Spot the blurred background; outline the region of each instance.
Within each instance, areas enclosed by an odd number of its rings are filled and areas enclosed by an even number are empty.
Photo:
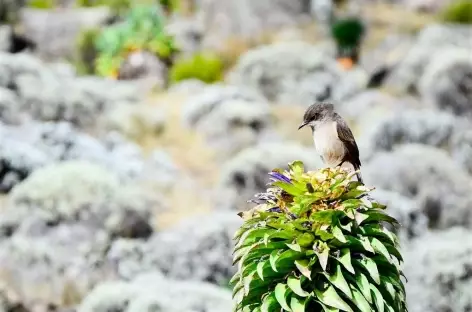
[[[316,101],[330,101],[351,126],[359,145],[365,183],[376,188],[374,194],[402,224],[400,230],[410,312],[472,312],[472,2],[439,0],[148,0],[0,0],[0,312],[230,312],[232,307],[229,280],[233,272],[231,257],[233,233],[242,222],[236,212],[248,208],[247,200],[266,187],[268,171],[299,158],[310,170],[322,166],[308,130],[296,131],[306,108]]]

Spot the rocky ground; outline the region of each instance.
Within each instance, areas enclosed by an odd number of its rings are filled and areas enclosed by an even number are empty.
[[[41,47],[35,52],[11,53],[7,26],[0,30],[0,129],[0,312],[25,312],[218,312],[231,311],[231,293],[226,285],[234,270],[231,264],[232,235],[241,222],[236,212],[247,207],[246,200],[266,187],[268,171],[300,158],[310,169],[322,165],[312,147],[309,131],[296,131],[305,108],[315,101],[332,101],[352,127],[359,145],[365,183],[376,187],[374,194],[402,224],[399,232],[403,243],[409,312],[466,312],[472,309],[472,26],[438,23],[433,14],[415,13],[413,9],[436,9],[440,1],[413,1],[398,5],[366,3],[363,11],[370,27],[360,64],[349,72],[341,69],[335,60],[333,47],[312,19],[316,13],[306,7],[308,1],[244,1],[202,1],[199,16],[205,22],[200,29],[194,20],[181,17],[170,26],[190,52],[195,46],[193,31],[203,35],[196,44],[221,50],[233,59],[236,50],[240,54],[222,82],[210,85],[194,80],[184,81],[165,90],[147,92],[139,82],[108,80],[93,76],[78,76],[70,64],[50,60],[70,53],[70,44],[53,36],[62,23],[101,25],[107,14],[106,10],[59,20],[25,10],[32,37]],[[63,35],[76,32],[76,28],[68,26]],[[58,42],[47,45],[46,34]],[[222,23],[217,12],[226,12]]]

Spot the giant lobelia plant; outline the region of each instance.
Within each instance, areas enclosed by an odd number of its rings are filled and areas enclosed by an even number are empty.
[[[386,228],[385,224],[397,224],[396,220],[384,212],[385,206],[376,202],[368,196],[369,188],[351,178],[354,174],[339,168],[327,168],[306,173],[302,162],[290,163],[288,171],[276,170],[270,173],[272,182],[266,192],[255,195],[256,208],[240,213],[245,222],[235,235],[234,262],[237,266],[237,272],[231,280],[236,312],[278,312],[283,311],[300,312],[335,311],[358,312],[406,312],[405,292],[400,265],[402,261],[397,236]]]

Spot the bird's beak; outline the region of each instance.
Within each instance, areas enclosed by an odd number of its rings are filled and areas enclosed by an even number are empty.
[[[305,122],[301,124],[298,128],[298,130],[299,130],[304,127],[309,123],[307,122]]]

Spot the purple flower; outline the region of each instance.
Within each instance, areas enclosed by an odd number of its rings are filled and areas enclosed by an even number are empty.
[[[276,201],[277,199],[278,198],[274,195],[270,193],[258,193],[254,195],[255,198],[248,201],[249,202],[250,202],[258,204],[266,203],[270,201]]]
[[[271,176],[271,180],[275,182],[278,181],[280,181],[286,183],[291,184],[291,182],[289,178],[282,174],[278,172],[273,171],[268,174]]]

